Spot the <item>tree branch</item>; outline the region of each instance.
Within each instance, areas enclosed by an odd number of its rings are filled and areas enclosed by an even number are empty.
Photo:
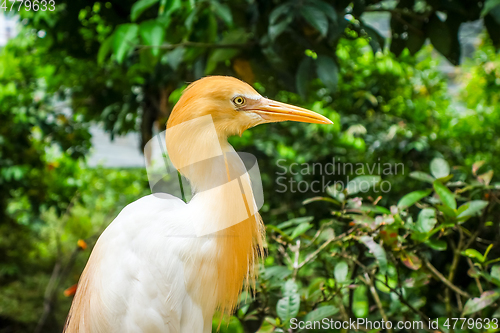
[[[246,48],[256,44],[254,42],[246,43],[223,43],[219,44],[215,43],[211,43],[197,42],[187,41],[183,42],[174,44],[164,44],[155,46],[153,45],[135,45],[139,49],[147,49],[154,48],[170,50],[180,47],[185,47],[206,48]]]
[[[427,259],[424,258],[422,259],[427,268],[432,272],[434,276],[442,282],[449,288],[459,294],[467,298],[471,298],[472,296],[466,292],[462,290],[453,284],[436,269]]]

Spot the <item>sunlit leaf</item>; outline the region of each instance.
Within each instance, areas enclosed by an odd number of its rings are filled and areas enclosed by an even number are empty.
[[[488,206],[489,202],[488,201],[480,200],[473,200],[471,201],[466,203],[459,208],[459,214],[458,216],[459,218],[467,216],[472,216],[479,215],[486,206]],[[460,212],[460,209],[463,206],[467,207],[466,208]]]
[[[296,225],[303,223],[311,222],[315,218],[312,216],[308,216],[304,217],[300,217],[292,219],[289,220],[277,225],[278,228],[283,229],[284,229],[291,226]]]
[[[271,267],[266,267],[262,276],[264,280],[268,280],[272,278],[275,278],[279,280],[282,280],[289,276],[292,273],[287,267],[283,266],[273,266]]]
[[[420,191],[415,191],[405,195],[399,200],[398,205],[397,205],[399,209],[405,209],[412,206],[414,204],[420,200],[428,196],[432,191],[433,190],[418,190]]]
[[[435,210],[430,208],[424,208],[419,212],[418,219],[416,224],[416,228],[419,232],[423,233],[427,233],[431,231],[434,227],[437,222],[436,217],[435,219],[436,214]]]
[[[285,322],[296,316],[299,310],[300,306],[300,296],[297,292],[298,288],[297,284],[292,280],[288,280],[282,287],[282,292],[284,297],[278,301],[277,306],[277,313],[280,318]]]
[[[480,297],[470,299],[465,303],[464,308],[462,313],[462,317],[475,313],[483,309],[492,304],[500,297],[500,293],[495,290],[491,290],[482,293]]]
[[[358,318],[366,318],[369,312],[369,305],[367,293],[367,287],[364,285],[359,285],[354,289],[353,300],[353,311],[354,315]]]
[[[160,50],[159,46],[163,43],[165,32],[165,30],[163,26],[155,20],[147,20],[149,21],[142,22],[139,27],[139,32],[141,37],[144,42],[144,44],[149,46],[153,46],[151,50],[154,56],[156,56],[159,54]]]
[[[435,158],[431,161],[430,166],[430,170],[432,175],[436,178],[442,178],[448,176],[450,173],[450,168],[448,163],[444,159],[440,158]]]
[[[301,223],[294,229],[290,237],[292,239],[294,239],[299,236],[303,234],[308,230],[314,226],[309,223]]]
[[[356,194],[356,193],[360,192],[364,193],[368,191],[369,189],[373,187],[381,181],[381,177],[379,176],[366,175],[362,176],[359,176],[350,181],[347,185],[346,188],[348,195]]]
[[[215,14],[223,20],[227,25],[231,26],[233,22],[231,11],[228,5],[221,3],[217,1],[212,1],[211,3]]]
[[[337,307],[330,305],[326,305],[328,306],[323,306],[316,309],[310,312],[304,317],[304,321],[308,321],[312,322],[315,321],[319,321],[323,319],[334,315],[340,311]]]
[[[494,172],[493,170],[489,170],[489,171],[477,177],[478,181],[487,186],[489,185],[493,176]]]
[[[436,193],[439,197],[442,202],[447,206],[452,209],[456,209],[457,207],[455,196],[447,187],[437,180],[432,184]]]
[[[381,246],[374,241],[372,237],[368,236],[362,236],[358,239],[364,244],[368,247],[370,253],[372,253],[376,259],[379,265],[380,271],[381,274],[385,274],[387,270],[387,259],[385,251]]]
[[[434,239],[430,239],[425,242],[425,243],[430,247],[435,250],[440,251],[445,251],[447,248],[447,244],[445,241],[441,240]]]
[[[479,161],[478,161],[474,163],[472,167],[472,171],[473,175],[476,175],[478,170],[484,165],[485,161],[483,160]]]
[[[407,267],[412,270],[419,270],[422,264],[421,260],[414,254],[412,253],[401,252],[400,258],[403,264]]]
[[[139,16],[146,10],[159,1],[160,0],[139,0],[132,5],[131,12],[131,21],[136,21]]]
[[[135,24],[122,24],[116,28],[114,35],[113,44],[113,48],[117,62],[122,63],[127,53],[130,49],[134,47],[135,41],[138,34],[139,26]]]
[[[434,182],[435,178],[428,174],[424,172],[419,171],[415,171],[410,173],[410,177],[415,179],[427,182],[432,184]]]
[[[340,261],[335,265],[334,274],[336,281],[339,283],[345,282],[347,280],[348,270],[348,264],[344,261]]]
[[[481,16],[483,17],[487,15],[491,10],[498,6],[500,6],[500,0],[486,0],[483,6],[483,8],[481,12]]]
[[[289,321],[292,318],[296,317],[300,307],[300,296],[297,294],[293,294],[293,295],[285,297],[281,299],[277,303],[276,310],[279,317],[285,322]]]
[[[101,45],[98,52],[97,59],[98,64],[102,64],[108,55],[111,51],[113,46],[114,34],[113,34],[106,38],[105,40]]]
[[[484,256],[481,253],[474,249],[470,248],[462,252],[462,254],[470,258],[472,258],[476,259],[481,262],[484,262],[485,260]]]

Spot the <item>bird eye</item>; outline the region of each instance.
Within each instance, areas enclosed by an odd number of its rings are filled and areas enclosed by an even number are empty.
[[[246,101],[244,97],[240,96],[238,96],[233,99],[233,103],[237,106],[241,106],[245,105]]]

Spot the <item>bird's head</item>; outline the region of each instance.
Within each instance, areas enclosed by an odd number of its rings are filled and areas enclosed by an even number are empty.
[[[167,128],[170,128],[183,122],[210,115],[217,131],[220,136],[227,137],[233,135],[240,135],[247,129],[263,123],[290,121],[324,124],[333,124],[329,119],[317,113],[295,106],[271,100],[262,96],[248,84],[232,77],[220,76],[209,76],[201,79],[189,85],[174,108],[168,122]]]

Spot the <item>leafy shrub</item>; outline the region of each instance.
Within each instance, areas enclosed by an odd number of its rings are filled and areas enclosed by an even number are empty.
[[[448,330],[446,318],[461,317],[489,318],[500,317],[496,301],[500,296],[500,282],[499,247],[500,242],[499,205],[500,183],[491,184],[493,173],[479,162],[470,170],[460,167],[450,168],[445,160],[437,158],[430,162],[430,173],[414,172],[409,176],[422,182],[424,189],[407,193],[390,207],[382,207],[373,199],[357,197],[359,189],[354,185],[367,178],[355,178],[344,191],[331,186],[328,197],[314,197],[303,202],[308,205],[328,205],[332,217],[317,221],[310,217],[295,218],[276,225],[268,225],[269,254],[262,272],[255,298],[243,300],[236,316],[244,327],[257,327],[256,322],[264,322],[259,332],[280,332],[295,328],[291,319],[308,320],[321,320],[325,318],[347,321],[351,318],[365,318],[371,321],[384,321],[422,320],[426,326],[430,319],[438,318],[441,329]]]

